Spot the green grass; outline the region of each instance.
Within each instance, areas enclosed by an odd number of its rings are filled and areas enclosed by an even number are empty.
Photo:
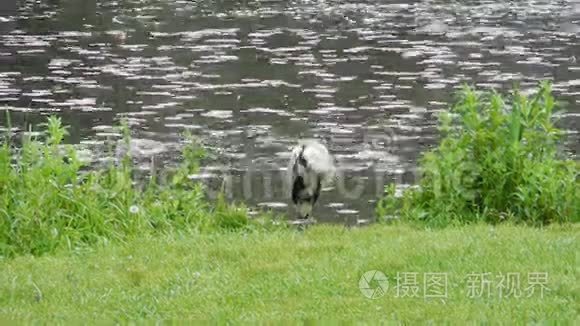
[[[224,229],[249,229],[273,226],[267,216],[249,220],[245,206],[228,204],[221,196],[213,206],[207,201],[201,184],[190,181],[186,176],[197,171],[204,152],[189,136],[185,139],[180,166],[170,173],[168,178],[154,178],[136,183],[131,158],[126,154],[118,164],[111,164],[103,169],[91,169],[78,159],[75,149],[70,145],[62,145],[63,140],[67,133],[59,118],[50,117],[41,137],[37,138],[24,137],[20,148],[11,147],[12,139],[8,135],[0,146],[0,256],[12,256],[28,253],[38,255],[52,252],[63,247],[73,249],[83,246],[114,241],[122,241],[145,234],[160,234],[177,230],[192,231],[204,230],[209,232]],[[121,126],[126,144],[130,141],[128,127]],[[168,174],[169,169],[164,168],[162,172]]]
[[[77,252],[63,251],[41,257],[23,256],[0,261],[0,319],[27,321],[109,320],[114,321],[149,319],[159,320],[280,321],[347,320],[449,321],[456,325],[468,320],[513,322],[566,321],[571,324],[580,320],[580,297],[578,255],[580,251],[578,225],[557,225],[546,228],[504,225],[499,226],[477,225],[431,230],[413,228],[402,225],[375,225],[359,229],[347,229],[337,226],[317,226],[302,232],[288,230],[244,233],[239,232],[143,237],[127,243],[96,247]],[[528,273],[546,272],[548,290],[542,298],[537,292],[531,296],[499,298],[496,277],[506,273],[520,273],[522,290],[528,285]],[[368,270],[379,270],[387,275],[390,285],[384,297],[368,300],[359,289],[359,279]],[[447,298],[427,299],[423,298],[423,272],[448,274]],[[468,298],[468,274],[490,272],[493,280],[490,297]],[[396,274],[419,272],[419,297],[404,298],[395,296]]]
[[[509,221],[540,225],[558,222],[580,221],[580,163],[566,156],[557,145],[563,132],[555,127],[553,112],[556,107],[549,83],[542,83],[536,93],[528,97],[515,90],[506,104],[498,93],[483,93],[467,87],[460,93],[458,101],[450,110],[440,115],[439,129],[443,137],[437,147],[425,153],[420,160],[421,179],[417,187],[408,189],[401,198],[396,198],[394,185],[387,185],[385,198],[377,206],[378,216],[398,215],[404,219],[435,225],[445,226],[451,223],[459,224],[483,221],[494,223]]]

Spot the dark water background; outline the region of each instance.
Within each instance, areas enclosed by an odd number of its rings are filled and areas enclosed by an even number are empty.
[[[281,177],[291,147],[299,137],[314,137],[327,141],[347,179],[344,189],[325,192],[315,214],[319,219],[351,223],[372,218],[374,202],[387,182],[395,182],[402,187],[412,183],[418,154],[436,141],[436,113],[446,107],[457,87],[466,82],[485,88],[507,89],[518,83],[525,91],[534,87],[540,79],[553,79],[556,96],[567,103],[568,111],[561,115],[560,126],[569,131],[564,145],[573,155],[579,154],[580,86],[580,1],[428,1],[332,0],[194,1],[146,0],[135,1],[57,0],[24,1],[0,0],[0,109],[9,109],[16,131],[24,132],[27,125],[43,122],[48,114],[59,114],[71,127],[68,141],[78,145],[93,162],[105,159],[102,149],[106,140],[120,137],[111,126],[128,117],[134,137],[134,156],[146,170],[153,155],[166,165],[176,161],[181,131],[189,130],[214,152],[197,178],[206,181],[212,194],[218,189],[225,176],[230,197],[255,205],[285,211],[286,198]],[[5,114],[0,115],[0,125],[5,127]]]

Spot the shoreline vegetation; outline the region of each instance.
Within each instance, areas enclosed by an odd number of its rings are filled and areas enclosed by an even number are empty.
[[[0,154],[0,318],[59,320],[102,316],[114,320],[157,318],[242,320],[299,318],[304,321],[325,316],[341,319],[436,320],[464,321],[470,319],[523,321],[578,320],[577,256],[580,213],[579,162],[566,156],[557,145],[563,133],[554,126],[555,103],[549,83],[542,83],[534,94],[527,97],[516,90],[505,101],[498,93],[484,93],[465,87],[452,109],[440,115],[441,143],[423,155],[419,163],[422,176],[418,184],[395,196],[395,185],[388,185],[376,208],[377,224],[349,230],[343,226],[316,225],[302,232],[289,229],[283,218],[265,212],[251,219],[244,204],[226,202],[223,196],[210,203],[201,184],[187,178],[197,171],[205,150],[186,134],[180,164],[163,185],[154,177],[137,183],[129,154],[104,169],[92,169],[80,160],[73,146],[62,143],[67,133],[59,118],[50,117],[41,136],[26,136],[14,147],[10,133],[3,134]],[[393,286],[398,272],[450,273],[457,283],[449,286],[450,296],[436,300],[394,298],[392,291],[379,300],[366,299],[359,288],[359,279],[368,270],[383,271]],[[461,297],[467,273],[522,273],[521,286],[530,272],[548,273],[550,294],[542,298]],[[125,145],[130,144],[129,128],[122,124]]]
[[[538,226],[553,223],[580,222],[580,162],[568,157],[558,145],[563,135],[562,131],[555,126],[554,112],[557,108],[550,82],[542,82],[533,95],[527,96],[516,89],[505,99],[496,92],[479,92],[466,86],[458,94],[458,100],[450,109],[439,116],[440,143],[437,147],[423,154],[419,162],[421,177],[418,185],[405,191],[402,197],[396,197],[394,184],[386,186],[386,195],[377,206],[377,217],[396,215],[404,220],[415,221],[432,226],[443,226],[476,222],[498,223],[508,221]]]
[[[194,233],[224,230],[249,230],[257,228],[277,228],[275,219],[266,213],[257,218],[249,218],[247,207],[240,204],[229,203],[221,196],[212,204],[206,199],[201,183],[190,181],[187,176],[196,172],[205,151],[187,134],[180,165],[162,183],[154,176],[144,181],[135,181],[135,172],[129,151],[125,150],[119,161],[100,169],[90,169],[80,160],[73,146],[61,144],[67,132],[60,119],[53,116],[48,119],[44,138],[25,136],[19,149],[11,146],[10,136],[6,135],[4,143],[0,148],[0,256],[12,256],[23,254],[42,255],[63,247],[73,250],[82,246],[121,241],[146,234],[159,234],[175,232],[189,232]],[[120,146],[128,147],[130,142],[129,129],[125,124],[120,129],[124,136]]]

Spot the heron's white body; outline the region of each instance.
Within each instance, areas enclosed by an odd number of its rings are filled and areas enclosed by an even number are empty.
[[[293,201],[297,209],[300,218],[304,219],[310,217],[313,206],[316,202],[320,193],[321,187],[329,185],[336,175],[336,169],[333,158],[326,147],[316,140],[302,140],[297,146],[293,148],[288,168]]]

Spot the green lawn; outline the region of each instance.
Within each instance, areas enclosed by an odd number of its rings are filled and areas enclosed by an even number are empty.
[[[402,225],[375,225],[359,229],[347,229],[337,226],[316,226],[304,232],[285,230],[274,232],[211,234],[141,238],[126,243],[75,252],[62,252],[41,257],[24,256],[0,260],[0,319],[55,321],[102,318],[116,321],[141,319],[271,321],[292,319],[302,322],[310,320],[428,320],[457,322],[467,320],[534,321],[580,321],[578,225],[555,226],[543,229],[519,226],[467,226],[437,230],[420,230]],[[389,287],[382,297],[369,299],[359,290],[359,279],[368,270],[380,270],[387,276]],[[521,297],[505,297],[506,288],[500,299],[501,277],[510,273],[513,286],[522,290]],[[537,286],[533,294],[526,292],[530,274],[548,278],[537,280],[548,288],[542,297]],[[425,286],[424,279],[447,275],[446,292],[435,283]],[[485,272],[490,273],[492,286],[480,293],[478,277]],[[436,298],[425,298],[424,291],[432,291]],[[411,297],[402,297],[408,289]],[[397,289],[397,272],[401,278]],[[414,295],[415,280],[418,292]],[[379,284],[373,281],[370,288]]]

